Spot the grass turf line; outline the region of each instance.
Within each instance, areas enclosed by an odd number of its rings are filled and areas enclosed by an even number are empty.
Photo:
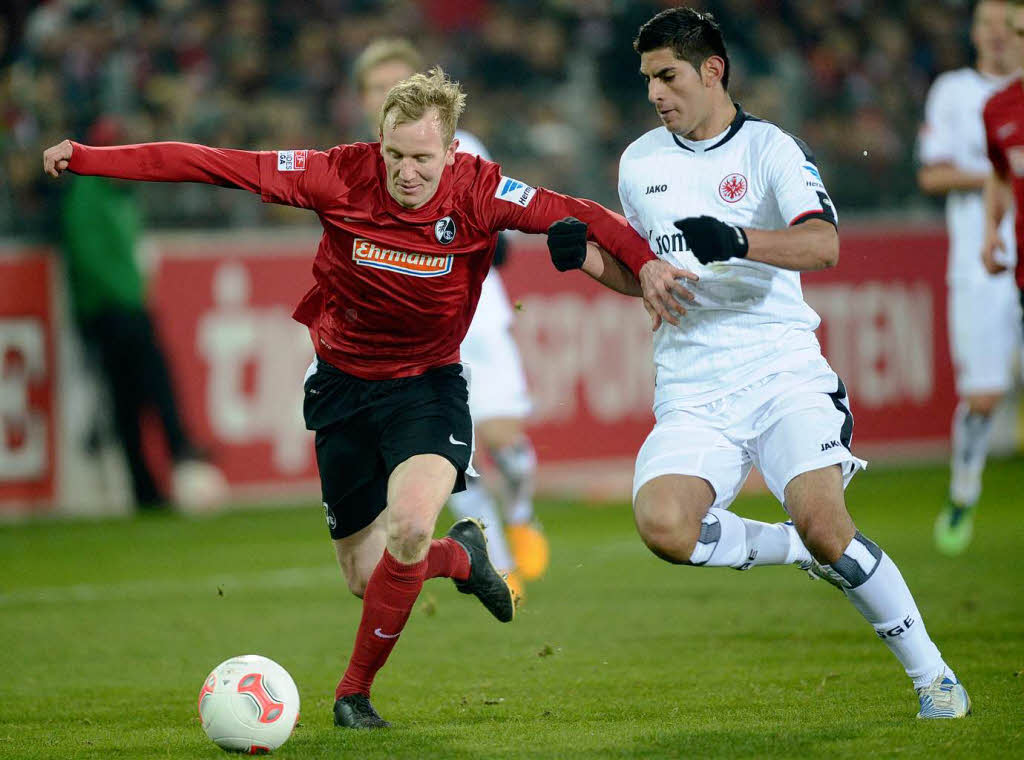
[[[196,695],[205,675],[217,662],[239,653],[260,653],[282,662],[300,686],[303,719],[279,758],[549,758],[876,756],[1005,757],[1024,746],[1024,602],[1017,559],[1024,542],[1019,496],[1024,460],[993,462],[987,473],[975,542],[964,558],[944,559],[931,548],[931,526],[947,485],[942,467],[868,472],[857,476],[847,496],[858,527],[891,554],[906,576],[934,638],[971,693],[976,714],[964,722],[916,722],[916,698],[896,661],[836,589],[789,568],[758,568],[746,573],[670,566],[649,555],[635,535],[628,508],[545,503],[539,508],[553,544],[549,577],[529,587],[529,600],[512,625],[497,625],[474,599],[456,593],[449,581],[431,580],[373,694],[376,707],[396,725],[390,732],[346,732],[331,726],[332,690],[350,651],[360,607],[339,578],[319,507],[233,513],[199,521],[170,516],[95,522],[42,522],[0,527],[0,758],[222,758],[196,722]],[[781,520],[782,510],[766,495],[740,498],[735,511],[760,519]]]

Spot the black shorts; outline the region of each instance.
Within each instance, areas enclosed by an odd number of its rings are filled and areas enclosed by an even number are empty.
[[[344,538],[370,525],[387,506],[387,482],[392,471],[405,460],[416,454],[438,454],[451,461],[457,472],[453,493],[465,490],[465,471],[471,465],[473,427],[468,405],[468,386],[460,364],[445,365],[414,377],[383,380],[366,380],[344,373],[318,357],[315,371],[304,383],[304,416],[307,429],[315,431],[315,446],[328,528],[333,539]]]

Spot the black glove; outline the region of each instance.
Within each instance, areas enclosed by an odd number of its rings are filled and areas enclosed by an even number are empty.
[[[499,234],[496,242],[495,251],[492,260],[492,267],[497,268],[501,268],[507,263],[508,255],[508,248],[507,235],[503,234]]]
[[[567,217],[551,224],[547,231],[547,243],[552,262],[557,270],[562,272],[582,267],[586,257],[587,229],[587,224],[573,217]]]
[[[675,226],[683,233],[687,246],[703,265],[713,261],[723,261],[733,257],[738,258],[746,257],[749,247],[747,236],[742,228],[725,223],[709,216],[689,217],[675,222]]]

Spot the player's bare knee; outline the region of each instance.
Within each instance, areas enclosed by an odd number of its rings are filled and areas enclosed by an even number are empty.
[[[662,508],[637,510],[635,516],[638,532],[647,547],[657,556],[666,561],[679,564],[688,562],[698,539],[701,519],[691,520],[686,513],[675,505],[663,505]]]
[[[979,394],[970,396],[966,399],[970,413],[987,417],[992,415],[999,404],[1002,398],[1001,394]]]
[[[393,556],[401,562],[410,563],[417,561],[427,548],[433,534],[433,521],[428,520],[421,515],[413,513],[404,515],[392,515],[388,526],[387,545]]]
[[[804,544],[817,561],[824,564],[831,564],[840,558],[852,539],[855,532],[852,522],[848,518],[844,520],[832,519],[830,514],[825,512],[809,515],[798,521],[794,521],[798,532]]]

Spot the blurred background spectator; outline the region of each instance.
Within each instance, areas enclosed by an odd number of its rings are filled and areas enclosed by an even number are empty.
[[[73,177],[62,197],[58,223],[73,314],[85,346],[87,358],[103,385],[106,407],[92,423],[93,454],[98,456],[103,436],[112,437],[123,450],[128,467],[135,507],[142,509],[164,508],[170,499],[184,508],[210,508],[223,498],[227,488],[222,474],[195,445],[183,424],[166,359],[146,304],[146,290],[138,253],[143,223],[132,183],[93,176]],[[159,485],[142,446],[145,418],[152,413],[159,423],[173,464],[168,493]],[[127,141],[118,119],[103,115],[86,132],[86,143],[99,146],[120,144]]]
[[[463,126],[479,136],[501,160],[508,173],[617,206],[615,183],[618,155],[632,139],[658,123],[638,74],[631,41],[639,25],[667,3],[614,0],[461,0],[313,0],[285,3],[257,0],[56,0],[41,3],[7,0],[0,30],[0,235],[43,235],[48,229],[49,197],[60,185],[46,182],[38,165],[42,149],[68,136],[84,139],[87,127],[101,114],[116,115],[134,141],[181,140],[220,146],[259,149],[329,146],[361,137],[356,92],[345,72],[366,41],[383,34],[406,36],[463,83],[471,98]],[[732,94],[750,111],[804,137],[815,150],[841,212],[933,209],[914,187],[913,144],[928,84],[939,72],[969,63],[967,2],[899,0],[718,0],[690,4],[719,14],[734,63]],[[204,186],[166,187],[150,183],[139,190],[148,223],[160,227],[309,223],[307,216]]]

